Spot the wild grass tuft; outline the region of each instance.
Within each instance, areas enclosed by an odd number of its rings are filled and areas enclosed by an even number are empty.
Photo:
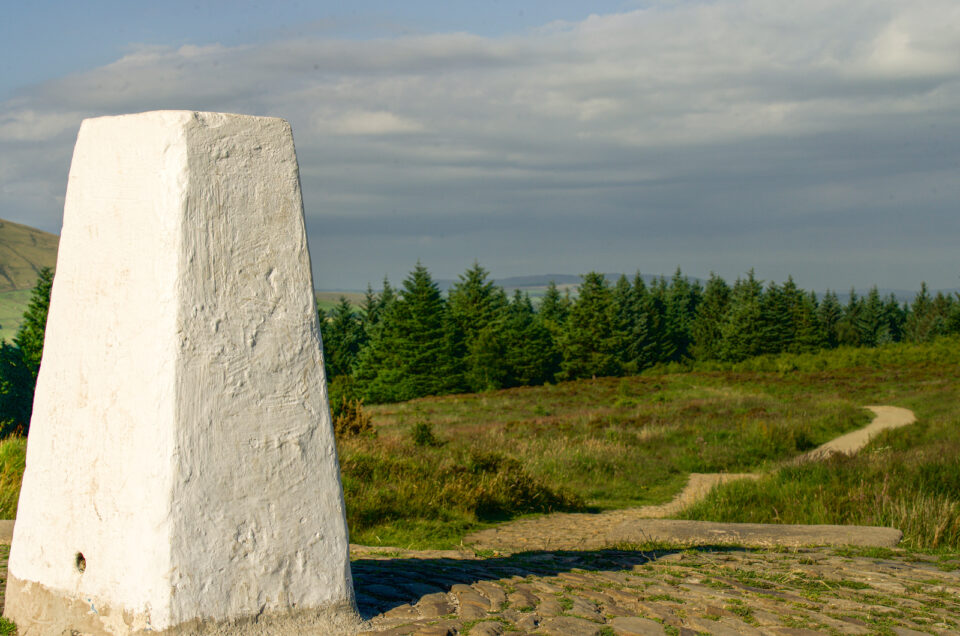
[[[0,441],[0,519],[15,519],[18,505],[20,487],[25,466],[26,438],[15,436]]]
[[[451,451],[404,441],[356,439],[340,446],[341,470],[352,541],[373,545],[400,545],[404,547],[449,547],[458,543],[463,534],[485,523],[528,513],[583,509],[583,501],[569,491],[546,483],[529,474],[518,460],[503,454],[477,448],[456,448]]]
[[[359,398],[351,399],[343,394],[339,408],[334,409],[334,426],[335,436],[339,439],[363,435],[376,437],[376,430],[373,426],[371,416],[363,407],[363,401]]]

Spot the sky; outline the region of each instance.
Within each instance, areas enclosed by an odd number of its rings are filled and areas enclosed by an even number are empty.
[[[477,261],[496,277],[550,273],[615,272],[718,274],[731,281],[753,268],[760,279],[782,281],[791,276],[806,289],[891,288],[960,288],[960,4],[953,0],[810,0],[798,3],[747,0],[462,2],[433,0],[329,2],[116,1],[36,2],[6,6],[0,28],[0,217],[59,234],[72,149],[82,118],[163,109],[222,111],[283,117],[291,123],[297,148],[315,283],[320,289],[361,289],[388,276],[396,284],[420,261],[438,278],[454,278]]]

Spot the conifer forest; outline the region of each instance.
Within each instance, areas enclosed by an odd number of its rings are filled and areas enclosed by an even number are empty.
[[[342,297],[337,306],[319,316],[333,410],[348,400],[362,399],[368,403],[398,402],[429,395],[480,391],[593,377],[631,375],[659,365],[685,365],[707,361],[731,363],[766,354],[814,352],[841,346],[872,347],[895,342],[927,342],[941,335],[960,333],[960,298],[938,292],[932,295],[924,283],[912,303],[900,303],[892,294],[883,298],[875,287],[863,297],[853,293],[842,303],[834,291],[819,296],[799,288],[791,278],[781,284],[759,281],[751,271],[731,284],[713,273],[705,283],[685,277],[678,268],[672,278],[660,277],[648,284],[639,274],[609,282],[602,273],[587,273],[575,293],[563,293],[552,282],[537,304],[519,290],[510,297],[490,279],[487,271],[477,263],[461,275],[445,297],[425,266],[418,264],[397,290],[386,279],[379,293],[369,287],[359,310]]]

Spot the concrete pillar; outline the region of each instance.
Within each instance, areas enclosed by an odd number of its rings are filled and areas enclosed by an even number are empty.
[[[10,557],[5,614],[20,626],[20,634],[174,634],[333,633],[349,629],[356,622],[342,491],[328,405],[296,159],[290,126],[282,119],[210,113],[165,111],[85,120],[81,126],[69,176],[61,241],[27,452],[27,463]]]

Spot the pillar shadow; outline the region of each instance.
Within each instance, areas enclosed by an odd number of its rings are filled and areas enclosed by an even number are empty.
[[[449,592],[455,584],[471,585],[481,581],[493,581],[515,577],[539,576],[548,577],[575,570],[594,571],[615,571],[628,570],[637,565],[654,562],[683,549],[635,550],[606,549],[586,551],[541,551],[521,553],[508,556],[476,559],[436,558],[389,558],[383,559],[361,558],[351,562],[358,607],[362,617],[367,619],[404,604],[414,605],[426,594]],[[697,546],[696,551],[727,552],[744,552],[745,548],[733,546]]]

